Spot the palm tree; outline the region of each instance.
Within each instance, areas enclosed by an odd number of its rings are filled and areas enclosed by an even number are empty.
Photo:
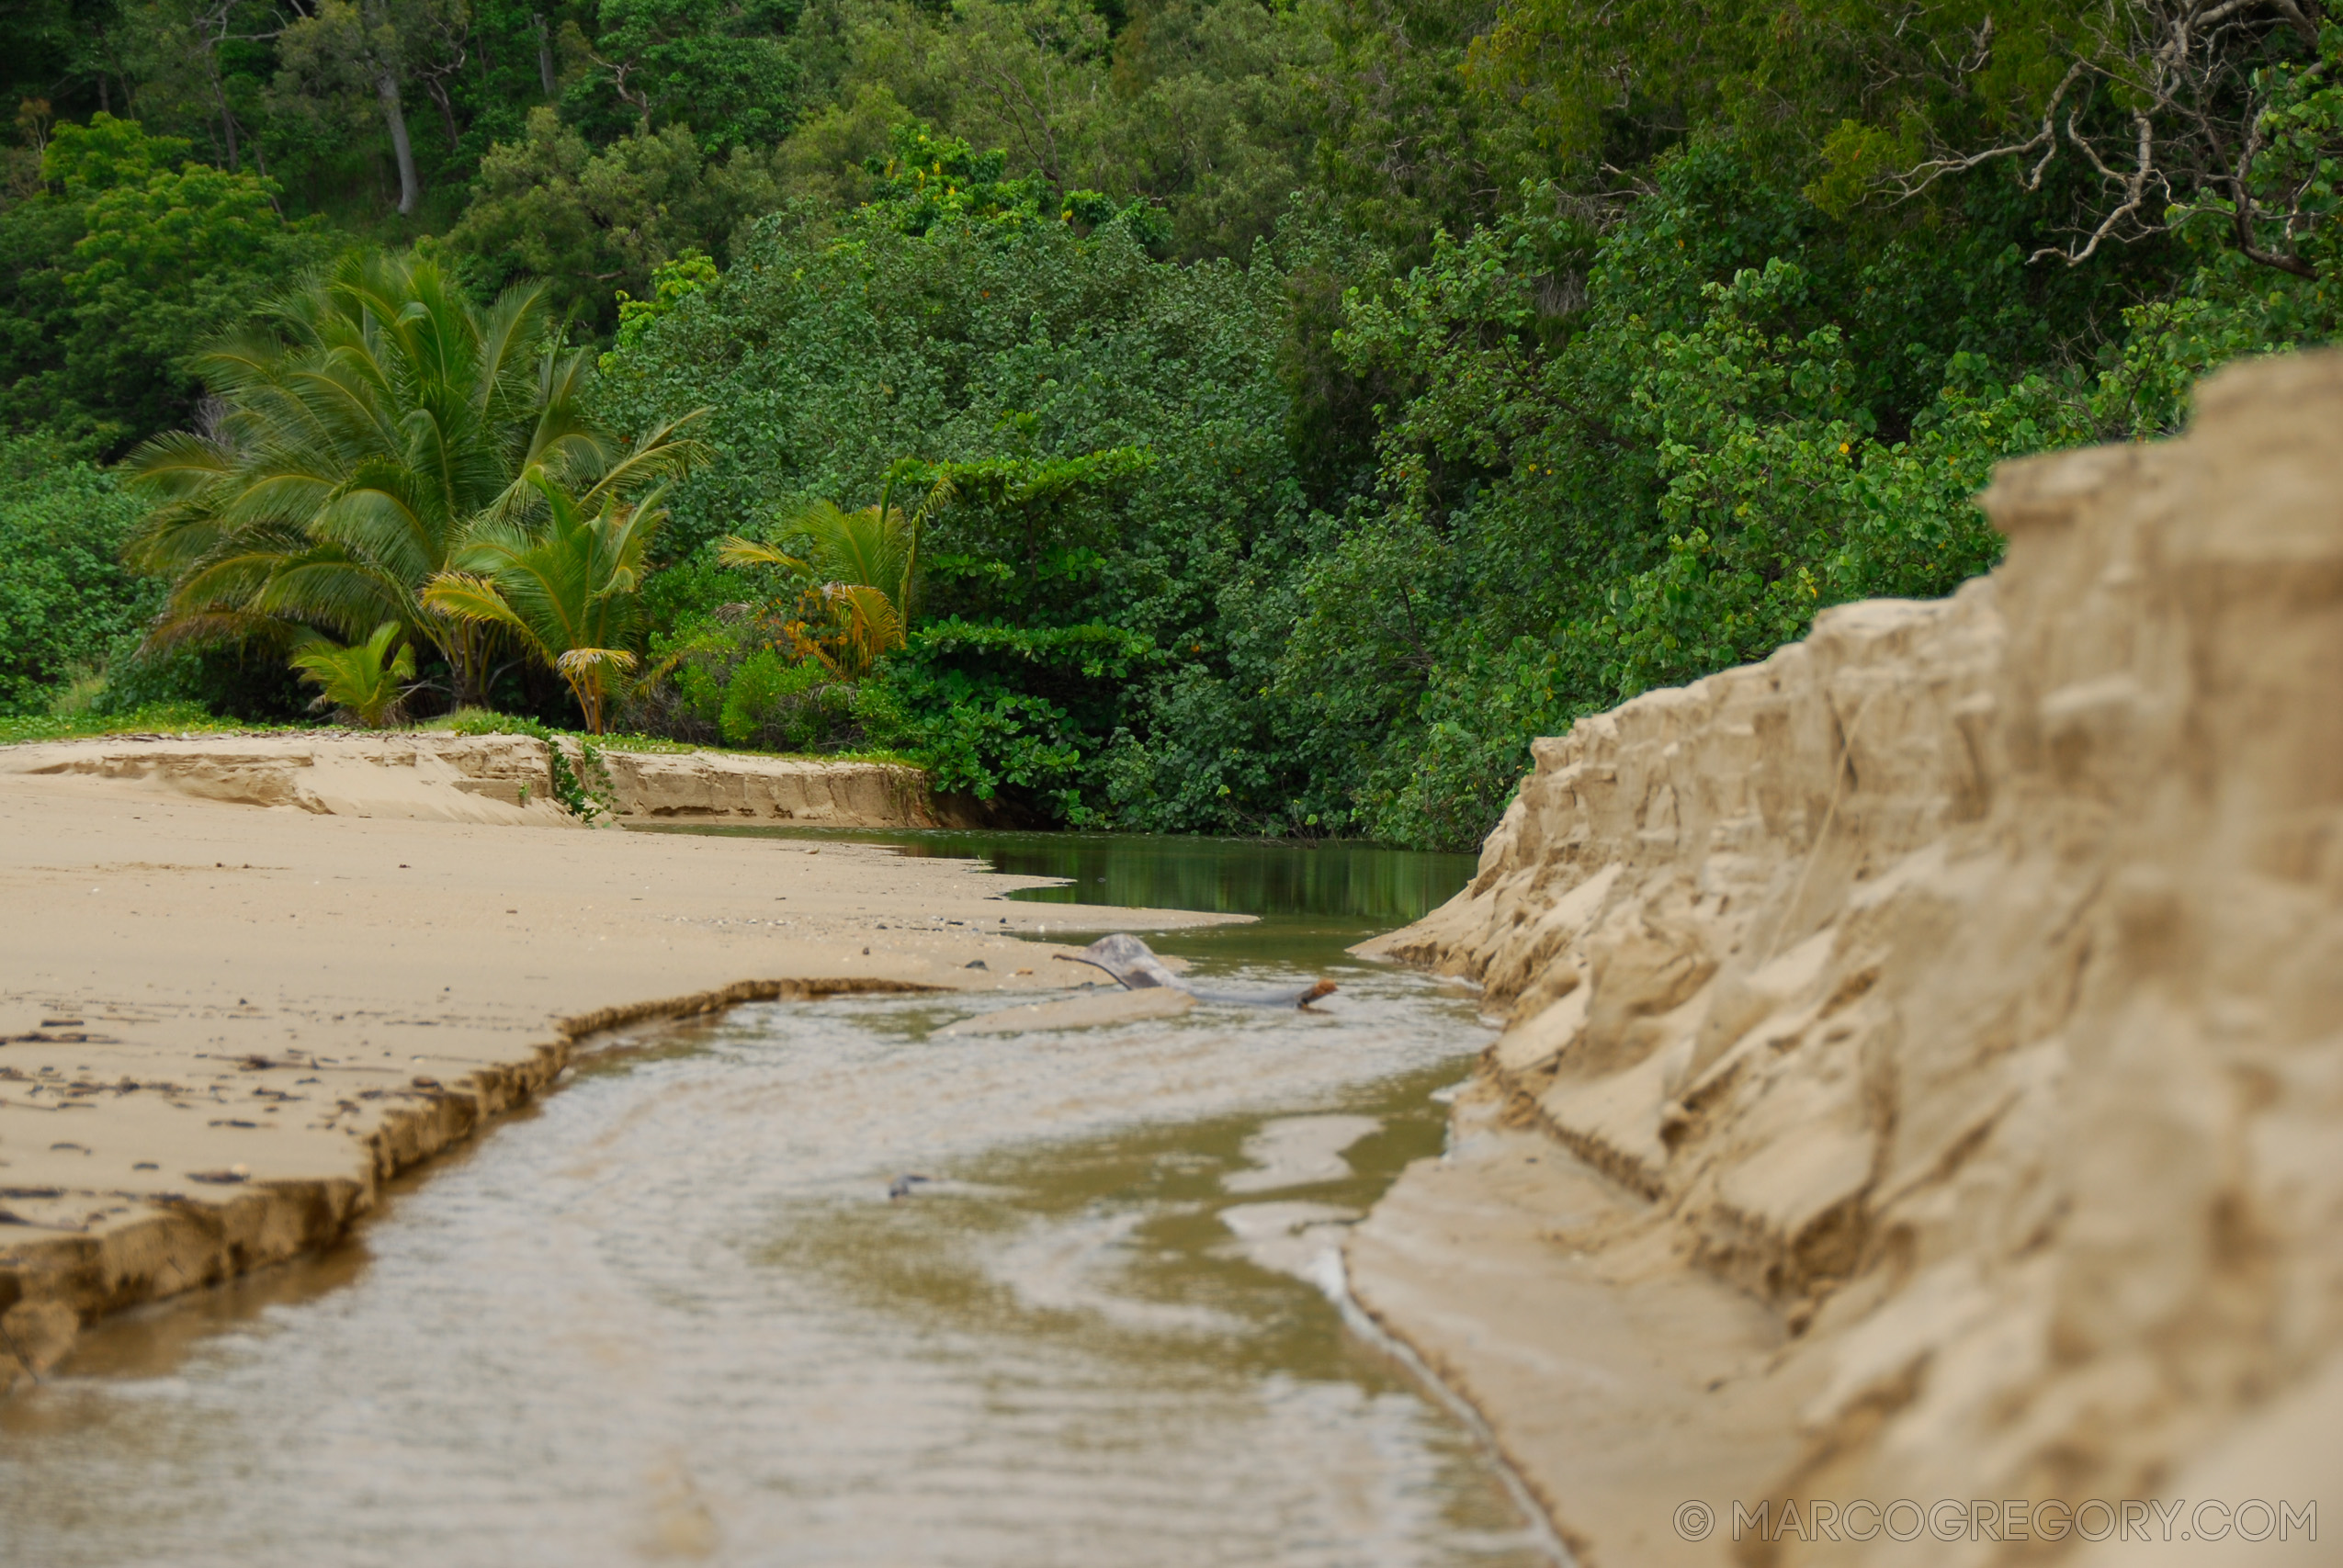
[[[457,625],[504,627],[568,682],[579,703],[589,734],[600,735],[614,674],[621,680],[638,665],[634,646],[642,631],[639,590],[648,550],[665,514],[658,491],[632,504],[605,495],[593,513],[542,469],[533,468],[524,479],[544,500],[547,516],[542,526],[503,521],[481,525],[460,554],[454,569],[436,575],[421,596],[427,609]]]
[[[366,641],[344,648],[312,632],[297,643],[290,662],[305,681],[323,688],[312,707],[334,706],[365,728],[378,728],[399,718],[401,702],[415,671],[413,646],[402,646],[392,658],[389,647],[402,630],[398,621],[386,621]]]
[[[175,432],[144,444],[128,461],[132,485],[155,502],[133,556],[175,582],[153,644],[208,639],[290,641],[302,626],[354,638],[388,619],[437,649],[451,669],[458,705],[481,699],[494,628],[424,613],[422,591],[453,565],[478,530],[526,519],[543,504],[523,476],[541,469],[572,490],[589,509],[684,471],[702,452],[683,432],[699,414],[656,426],[630,443],[616,440],[584,412],[589,355],[553,345],[540,289],[510,288],[488,308],[476,306],[427,258],[349,257],[266,306],[259,328],[216,341],[193,362],[221,411],[206,433]]]
[[[919,592],[920,535],[927,517],[954,496],[948,478],[937,479],[916,507],[907,514],[895,502],[897,490],[926,472],[926,464],[901,458],[889,468],[878,503],[849,513],[825,499],[798,503],[778,513],[779,532],[809,539],[806,558],[793,556],[774,547],[730,535],[719,541],[718,559],[726,566],[775,565],[812,579],[840,623],[841,673],[859,678],[882,653],[904,646]]]

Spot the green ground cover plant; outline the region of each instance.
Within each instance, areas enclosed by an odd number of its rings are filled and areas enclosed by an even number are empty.
[[[270,733],[296,728],[292,726],[256,726],[243,720],[221,717],[200,702],[187,701],[146,705],[118,713],[97,714],[85,713],[0,716],[0,745],[129,735]]]

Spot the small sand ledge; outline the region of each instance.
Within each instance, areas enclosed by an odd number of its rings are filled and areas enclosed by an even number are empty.
[[[1065,989],[1039,932],[1212,923],[1226,917],[1006,902],[1002,895],[1040,880],[994,875],[973,862],[915,858],[843,843],[650,833],[513,830],[571,825],[555,808],[451,786],[530,762],[522,742],[317,738],[290,753],[245,739],[90,743],[0,751],[0,1390],[52,1367],[93,1318],[329,1245],[378,1202],[383,1184],[523,1104],[555,1080],[583,1040],[615,1029],[750,1003],[889,989]],[[914,825],[901,801],[866,782],[785,801],[798,817],[842,826]],[[640,784],[641,818],[689,816]]]
[[[0,748],[0,773],[86,777],[137,790],[236,805],[296,807],[312,814],[508,825],[580,826],[555,798],[550,745],[529,736],[320,731],[286,734],[118,737]],[[925,773],[907,766],[697,750],[676,753],[602,750],[597,755],[607,778],[594,780],[619,821],[758,822],[860,828],[982,827],[993,813],[981,802],[932,793]],[[577,744],[562,746],[572,769],[583,766]]]
[[[173,1191],[141,1192],[136,1202],[82,1213],[90,1202],[131,1196],[81,1188],[0,1185],[0,1222],[59,1235],[0,1248],[0,1393],[51,1367],[69,1350],[82,1325],[104,1314],[225,1279],[331,1245],[376,1204],[382,1184],[467,1138],[488,1122],[526,1102],[559,1077],[577,1046],[601,1032],[636,1023],[706,1015],[745,1002],[821,999],[837,995],[937,990],[943,987],[880,978],[743,981],[714,991],[607,1008],[557,1022],[555,1038],[537,1046],[527,1059],[475,1069],[452,1087],[422,1074],[388,1091],[309,1058],[240,1063],[257,1094],[269,1094],[271,1077],[393,1100],[361,1142],[367,1159],[363,1177],[303,1179],[255,1178],[243,1162],[187,1174],[189,1180],[233,1192],[221,1200]],[[127,1091],[119,1084],[87,1089],[74,1082],[66,1095]],[[56,1109],[96,1107],[88,1099],[66,1099]],[[96,1134],[79,1119],[54,1130]]]

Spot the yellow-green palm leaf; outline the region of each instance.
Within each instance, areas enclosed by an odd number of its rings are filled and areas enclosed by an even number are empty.
[[[896,502],[897,491],[924,467],[909,459],[891,465],[878,503],[851,513],[826,500],[805,501],[779,512],[775,531],[808,541],[803,557],[735,536],[719,540],[719,561],[726,566],[775,566],[814,580],[842,624],[841,649],[848,674],[859,675],[886,652],[904,646],[919,597],[920,540],[926,517],[953,496],[947,480],[935,483],[915,509],[907,512]]]
[[[323,688],[314,706],[336,706],[365,728],[379,728],[395,716],[416,668],[413,647],[402,647],[391,657],[390,646],[402,634],[402,625],[394,620],[382,623],[366,641],[343,648],[313,634],[298,644],[290,661],[304,681]]]
[[[638,593],[646,558],[664,513],[657,491],[632,505],[606,498],[591,515],[569,491],[541,469],[532,469],[526,480],[543,500],[546,516],[540,525],[487,523],[476,529],[455,568],[436,577],[422,594],[423,604],[450,623],[509,629],[531,653],[562,676],[576,695],[590,732],[600,734],[607,698],[636,667],[642,621]]]

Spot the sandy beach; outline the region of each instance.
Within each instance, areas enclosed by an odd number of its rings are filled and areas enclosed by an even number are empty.
[[[379,1184],[538,1090],[561,1072],[572,1043],[594,1032],[755,998],[903,987],[1063,988],[1074,973],[1023,935],[1207,922],[1217,916],[1086,910],[1003,901],[1034,880],[990,874],[976,862],[911,858],[847,844],[538,825],[515,809],[502,822],[337,815],[308,803],[266,807],[196,798],[153,777],[0,774],[0,1387],[55,1362],[81,1325],[104,1313],[194,1287],[331,1241],[373,1204]]]

